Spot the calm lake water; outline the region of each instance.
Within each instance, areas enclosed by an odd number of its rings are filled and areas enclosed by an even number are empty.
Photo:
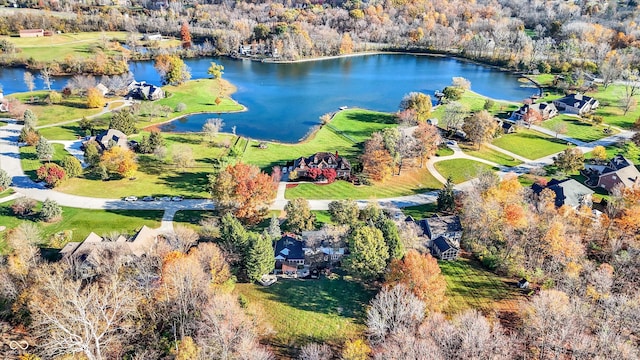
[[[519,102],[535,93],[536,89],[524,86],[515,75],[484,66],[449,58],[401,54],[383,54],[285,64],[264,63],[224,58],[186,59],[186,63],[191,69],[193,79],[209,77],[206,72],[212,60],[225,66],[224,77],[239,89],[232,97],[248,108],[247,112],[228,114],[200,114],[187,116],[164,126],[164,130],[181,132],[200,131],[207,118],[221,117],[225,124],[223,131],[230,132],[232,126],[236,126],[236,133],[251,138],[289,142],[296,142],[306,135],[324,113],[336,111],[341,106],[358,107],[382,111],[396,111],[401,98],[408,92],[417,91],[432,95],[451,83],[452,77],[459,76],[470,80],[472,90],[489,97]],[[23,69],[0,69],[0,82],[7,93],[26,90],[22,80]],[[160,85],[160,79],[151,62],[137,62],[129,65],[136,79]],[[60,89],[66,84],[66,79],[56,79],[54,87]],[[40,81],[36,88],[43,88]]]

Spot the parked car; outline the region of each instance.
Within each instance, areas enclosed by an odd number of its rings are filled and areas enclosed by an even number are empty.
[[[135,196],[128,196],[124,198],[124,201],[136,201],[139,199]]]
[[[154,200],[152,196],[146,196],[141,199],[144,201],[152,201]]]
[[[454,146],[458,143],[454,140],[449,140],[445,143],[448,145],[450,145]]]
[[[167,196],[162,196],[164,197],[156,197],[155,200],[158,201],[171,201],[171,198]]]
[[[181,196],[175,196],[170,199],[173,201],[182,201],[183,199],[183,197]]]

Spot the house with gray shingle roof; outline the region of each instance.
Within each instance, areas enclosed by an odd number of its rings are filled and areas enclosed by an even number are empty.
[[[592,202],[592,195],[594,191],[577,181],[573,179],[560,180],[552,179],[545,186],[538,184],[533,184],[531,188],[534,194],[538,195],[545,189],[551,189],[555,194],[555,203],[556,207],[560,207],[566,205],[575,209],[583,205],[591,206]]]

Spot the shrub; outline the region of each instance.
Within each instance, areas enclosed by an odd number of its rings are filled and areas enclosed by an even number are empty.
[[[58,203],[53,200],[47,199],[43,202],[42,209],[40,215],[43,221],[50,222],[58,220],[62,217],[62,209]]]
[[[35,200],[29,198],[23,197],[19,197],[21,198],[16,199],[14,203],[11,206],[12,212],[17,216],[26,216],[30,215],[33,211],[37,204]]]
[[[443,93],[446,98],[452,101],[456,101],[460,99],[462,96],[465,90],[463,88],[456,86],[448,86],[443,89]]]
[[[62,94],[61,94],[56,91],[51,91],[48,96],[48,102],[51,104],[57,104],[61,102],[62,100]]]
[[[10,185],[12,181],[12,179],[5,170],[1,169],[0,170],[0,192],[6,190]]]
[[[55,187],[61,183],[66,177],[66,173],[64,169],[58,165],[53,163],[48,163],[41,166],[36,172],[39,181],[44,181],[50,187]]]
[[[598,115],[594,115],[592,116],[592,120],[595,124],[599,125],[602,124],[604,120],[602,116]]]
[[[187,109],[187,105],[183,103],[178,103],[175,108],[175,112],[182,112],[186,110]]]
[[[79,160],[73,156],[67,156],[61,160],[61,167],[65,170],[67,177],[71,178],[79,176],[82,172],[82,168],[81,164]]]

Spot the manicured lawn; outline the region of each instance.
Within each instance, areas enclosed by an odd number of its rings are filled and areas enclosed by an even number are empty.
[[[483,110],[487,97],[472,91],[466,91],[458,101],[466,106],[470,113]],[[496,101],[494,105],[489,111],[493,114],[496,115],[503,113],[509,113],[517,109],[517,105],[510,102]],[[433,111],[431,117],[436,118],[441,120],[443,116],[444,115],[445,105],[442,105]],[[440,121],[437,126],[444,127],[444,124]]]
[[[63,207],[63,219],[55,223],[46,223],[37,221],[37,218],[19,219],[11,211],[10,207],[13,202],[0,204],[0,223],[9,229],[14,228],[22,222],[34,222],[41,228],[45,246],[49,246],[48,240],[52,235],[62,231],[72,230],[73,241],[81,241],[92,232],[101,235],[115,231],[132,235],[144,225],[154,228],[158,228],[164,211],[158,210],[93,210]],[[0,234],[0,251],[4,242],[6,231]],[[39,211],[40,203],[35,211]],[[61,247],[65,244],[57,244]]]
[[[624,153],[624,149],[621,145],[615,144],[605,147],[605,148],[607,156],[607,159],[610,159],[617,155],[621,153]],[[590,151],[584,154],[585,159],[591,159],[592,157],[592,152]]]
[[[436,209],[437,205],[436,203],[429,203],[431,204],[426,204],[414,206],[406,207],[401,209],[405,216],[411,216],[417,220],[432,216],[436,213]]]
[[[28,108],[32,110],[38,119],[37,126],[47,125],[75,119],[81,120],[81,118],[99,113],[102,108],[90,109],[86,107],[86,99],[78,96],[73,96],[63,99],[61,103],[48,105],[45,101],[49,91],[37,91],[21,93],[14,93],[9,96],[17,99],[26,104]],[[33,98],[39,99],[32,103],[29,102]]]
[[[551,74],[540,74],[536,75],[528,75],[529,77],[533,79],[537,82],[542,86],[551,86],[555,77],[555,75]]]
[[[41,135],[50,140],[75,140],[79,136],[85,136],[85,132],[79,127],[77,122],[64,125],[52,127],[44,128],[38,130]]]
[[[16,192],[13,189],[9,188],[1,192],[0,193],[0,199],[3,198],[13,195]]]
[[[612,133],[608,135],[602,131],[608,127],[603,125],[595,125],[589,122],[581,120],[575,117],[564,115],[560,115],[543,122],[542,126],[553,131],[554,126],[559,123],[565,124],[567,131],[565,134],[570,137],[585,142],[591,142],[608,136],[617,133],[616,129],[611,129]]]
[[[476,146],[474,146],[463,144],[459,144],[460,147],[465,153],[475,157],[493,162],[503,165],[508,166],[516,166],[522,164],[522,161],[515,159],[512,157],[500,152],[484,146],[481,146],[479,150]]]
[[[623,85],[610,85],[606,90],[601,86],[598,93],[588,93],[589,96],[592,96],[599,100],[601,106],[596,110],[595,114],[604,117],[604,122],[611,125],[626,129],[630,129],[638,118],[640,117],[640,106],[636,106],[625,114],[619,100],[624,99],[625,90]],[[636,95],[635,99],[640,101],[640,95]]]
[[[436,156],[442,157],[445,156],[453,155],[454,153],[454,151],[448,147],[446,146],[440,146],[436,152]]]
[[[338,113],[330,123],[331,127],[325,126],[320,129],[310,138],[300,143],[294,144],[269,143],[267,149],[259,149],[259,141],[251,141],[242,158],[245,162],[257,165],[265,170],[269,170],[276,165],[284,165],[287,161],[291,161],[301,156],[308,156],[317,152],[325,151],[330,152],[338,152],[340,156],[353,159],[361,153],[363,142],[367,140],[373,132],[389,127],[396,126],[394,115],[385,113],[359,109],[350,109]]]
[[[522,295],[514,285],[510,285],[506,283],[507,279],[503,279],[481,267],[478,262],[462,258],[455,261],[440,261],[439,265],[447,283],[446,295],[448,299],[448,304],[445,312],[450,315],[456,314],[468,309],[476,309],[486,314],[496,310],[496,303],[510,302],[514,305]]]
[[[173,222],[184,225],[187,224],[194,225],[198,225],[201,220],[208,218],[217,216],[217,212],[208,210],[204,211],[198,210],[181,210],[176,212]]]
[[[529,159],[533,160],[562,151],[568,147],[565,141],[555,139],[547,135],[528,129],[520,129],[517,133],[511,134],[506,134],[494,140],[493,144],[504,149]]]
[[[479,172],[483,170],[491,170],[496,171],[497,169],[486,164],[467,159],[453,159],[451,160],[447,160],[435,163],[434,166],[439,173],[446,178],[450,177],[455,184],[461,183],[476,177]]]
[[[36,171],[43,163],[37,158],[35,146],[24,146],[20,148],[21,163],[24,171],[31,179],[36,180]],[[66,156],[70,155],[64,148],[63,144],[53,144],[54,150],[54,154],[52,162],[59,164],[62,159]]]
[[[325,278],[318,280],[281,279],[269,288],[251,284],[238,284],[235,291],[248,301],[248,309],[250,313],[261,314],[262,325],[273,330],[265,341],[275,349],[283,349],[299,347],[310,342],[317,342],[340,346],[347,339],[363,335],[365,328],[364,323],[366,307],[374,294],[366,289],[358,282],[341,279],[332,280]],[[295,354],[279,354],[291,356]]]
[[[326,223],[329,224],[333,224],[333,222],[331,219],[330,213],[328,211],[324,210],[319,210],[315,211],[311,211],[315,214],[316,218],[316,226],[321,226]]]
[[[308,199],[377,199],[421,193],[440,188],[442,185],[433,177],[429,171],[425,169],[421,169],[407,170],[400,176],[393,177],[382,183],[377,183],[367,186],[365,185],[355,186],[345,181],[337,181],[328,185],[317,185],[308,183],[296,185],[296,187],[287,189],[285,195],[286,199],[292,199],[300,197]]]

